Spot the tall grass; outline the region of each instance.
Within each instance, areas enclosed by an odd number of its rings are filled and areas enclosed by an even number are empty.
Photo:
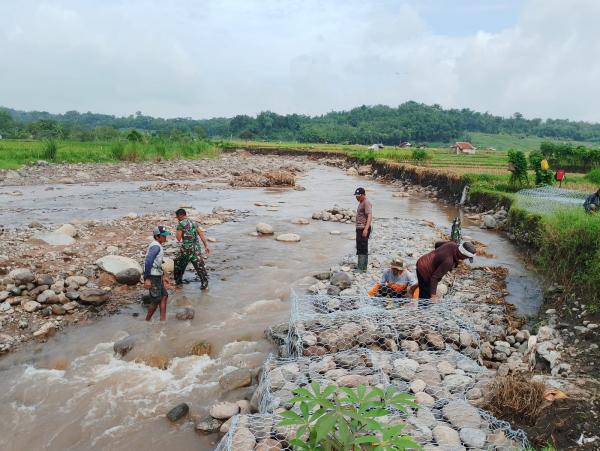
[[[49,161],[55,161],[58,153],[58,146],[57,142],[53,139],[49,139],[44,142],[43,147],[42,158]]]
[[[110,150],[111,155],[115,160],[120,161],[124,161],[125,159],[125,146],[123,142],[118,141],[116,142],[115,142],[111,145]]]
[[[541,244],[539,259],[539,265],[546,274],[586,301],[591,301],[597,308],[600,297],[600,217],[596,215],[588,215],[582,209],[561,212],[545,217],[545,232]]]

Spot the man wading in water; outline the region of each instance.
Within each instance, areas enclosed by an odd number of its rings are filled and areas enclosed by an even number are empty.
[[[200,244],[201,240],[206,252],[206,257],[211,253],[205,237],[201,229],[191,220],[187,216],[185,209],[178,209],[175,214],[179,222],[176,229],[176,240],[182,243],[180,253],[176,258],[174,264],[174,273],[175,283],[178,285],[183,283],[183,275],[188,264],[191,262],[201,282],[201,289],[205,290],[208,286],[208,277]]]
[[[366,197],[366,193],[364,188],[360,187],[355,190],[354,196],[359,203],[356,216],[356,245],[358,260],[357,269],[362,272],[366,271],[368,263],[368,241],[371,233],[372,215],[372,204]]]
[[[167,240],[167,236],[171,235],[164,226],[156,226],[153,231],[154,240],[150,244],[147,250],[144,265],[144,288],[149,289],[149,294],[146,298],[149,304],[146,321],[150,321],[159,304],[160,306],[160,321],[166,321],[166,310],[168,295],[166,288],[170,285],[168,280],[162,268],[164,251],[162,246]]]
[[[465,242],[459,245],[452,241],[435,242],[435,250],[428,253],[420,257],[417,262],[417,275],[419,286],[419,297],[422,299],[430,299],[435,302],[438,298],[437,293],[437,287],[439,282],[445,274],[457,266],[460,261],[468,259],[472,262],[476,252],[475,246],[470,242]]]

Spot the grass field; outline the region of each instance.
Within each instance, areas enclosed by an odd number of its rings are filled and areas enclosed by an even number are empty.
[[[9,169],[15,169],[39,160],[50,160],[57,163],[107,163],[123,161],[144,161],[149,160],[215,158],[220,154],[219,146],[209,141],[185,142],[166,142],[162,141],[153,143],[103,142],[56,141],[56,154],[54,158],[49,158],[48,150],[49,142],[28,140],[1,140],[0,145],[0,168]]]

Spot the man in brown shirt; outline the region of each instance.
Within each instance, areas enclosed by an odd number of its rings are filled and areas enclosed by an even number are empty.
[[[357,267],[359,271],[366,271],[368,263],[368,241],[371,233],[372,215],[372,206],[370,201],[366,197],[366,193],[364,188],[360,187],[355,190],[354,195],[359,203],[356,215],[356,246],[358,259],[358,263]]]
[[[416,265],[419,285],[420,299],[426,299],[437,300],[437,287],[439,282],[445,274],[457,266],[459,262],[468,258],[472,262],[476,252],[475,247],[471,242],[465,242],[460,245],[452,241],[443,241],[435,243],[435,249],[419,258]]]

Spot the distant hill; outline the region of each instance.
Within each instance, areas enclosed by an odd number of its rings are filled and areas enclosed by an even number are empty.
[[[62,114],[34,111],[28,112],[0,107],[0,134],[6,137],[32,137],[37,138],[51,136],[82,140],[107,139],[123,130],[134,129],[160,135],[175,137],[187,135],[227,138],[257,139],[325,143],[369,144],[380,142],[387,145],[396,145],[403,141],[419,143],[445,143],[457,140],[468,140],[470,133],[495,134],[596,143],[600,143],[600,124],[556,119],[524,118],[519,112],[507,118],[465,109],[445,109],[437,105],[426,105],[410,101],[396,107],[382,105],[362,106],[346,111],[339,111],[317,116],[310,116],[294,114],[282,115],[268,111],[260,113],[256,116],[239,115],[232,118],[217,118],[202,120],[187,118],[163,119],[145,115],[140,112],[125,117],[87,112],[83,113],[72,111]]]

